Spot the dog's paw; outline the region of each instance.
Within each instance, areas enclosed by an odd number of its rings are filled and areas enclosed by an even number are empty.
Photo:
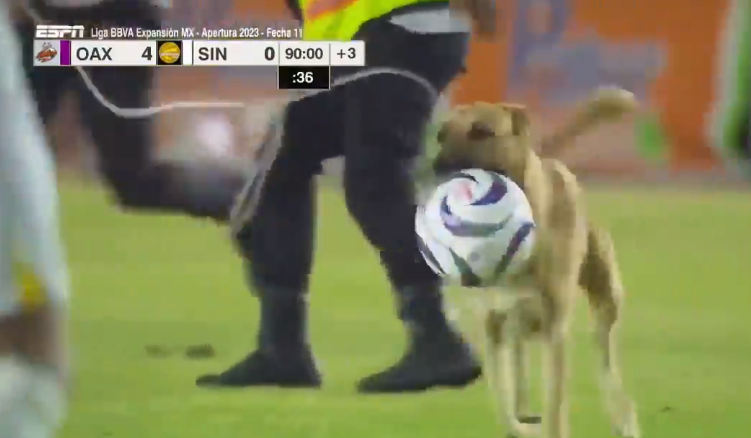
[[[641,433],[636,408],[634,403],[630,401],[624,401],[614,416],[613,421],[615,435],[625,438],[641,438]]]
[[[537,423],[527,423],[520,420],[511,425],[509,433],[507,434],[507,438],[513,438],[536,437],[542,435],[542,430],[541,421]]]
[[[517,417],[518,421],[523,424],[541,424],[542,422],[542,417],[539,415],[521,415]]]

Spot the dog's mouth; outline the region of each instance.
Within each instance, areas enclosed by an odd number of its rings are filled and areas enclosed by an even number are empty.
[[[447,159],[439,155],[433,162],[432,169],[436,176],[440,178],[444,178],[456,172],[468,169],[479,169],[500,174],[505,176],[506,172],[502,169],[494,168],[489,168],[486,166],[479,166],[475,163],[473,163],[469,160],[451,158],[453,159]]]
[[[475,167],[467,160],[447,159],[439,155],[433,162],[433,170],[438,177],[446,176],[452,173],[471,168]]]

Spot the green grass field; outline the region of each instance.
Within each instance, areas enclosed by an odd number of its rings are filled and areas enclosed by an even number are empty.
[[[225,230],[210,223],[178,218],[125,215],[108,206],[103,193],[67,184],[63,194],[64,223],[74,281],[75,390],[71,416],[63,436],[70,438],[229,438],[242,437],[275,438],[378,437],[483,438],[503,436],[493,418],[483,384],[464,391],[447,391],[400,397],[360,397],[353,392],[356,379],[389,364],[400,355],[404,342],[400,325],[395,318],[388,286],[373,254],[348,218],[337,193],[322,192],[318,257],[313,285],[312,328],[315,350],[327,381],[322,391],[241,390],[235,391],[198,390],[193,384],[196,374],[226,367],[253,347],[257,314],[256,302],[244,288],[242,268],[228,241]],[[672,192],[668,191],[596,191],[590,196],[592,215],[613,229],[629,295],[621,346],[627,382],[639,404],[644,436],[673,438],[748,437],[751,425],[751,194]],[[584,307],[576,322],[571,392],[572,438],[591,438],[611,435],[594,378],[595,364]],[[179,354],[164,358],[151,358],[144,352],[147,344],[178,348],[201,343],[213,343],[219,354],[210,360],[189,360]]]

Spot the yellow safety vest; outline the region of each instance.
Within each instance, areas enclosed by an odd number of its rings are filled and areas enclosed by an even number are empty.
[[[305,40],[322,41],[322,40],[347,41],[351,40],[363,24],[371,20],[385,15],[399,8],[418,4],[442,2],[447,0],[299,0],[304,20],[304,27],[303,31]]]

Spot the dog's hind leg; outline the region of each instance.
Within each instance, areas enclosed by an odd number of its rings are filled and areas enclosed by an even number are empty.
[[[638,438],[640,434],[639,426],[635,404],[624,390],[617,352],[617,327],[624,297],[623,286],[612,243],[608,234],[591,226],[588,233],[588,250],[580,275],[580,283],[587,295],[595,327],[595,340],[601,355],[601,383],[606,405],[616,434],[628,438]]]

